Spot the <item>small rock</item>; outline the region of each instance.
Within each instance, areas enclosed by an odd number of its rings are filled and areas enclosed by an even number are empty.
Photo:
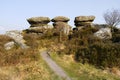
[[[4,46],[6,50],[8,50],[12,49],[15,45],[14,41],[13,41],[6,43]]]

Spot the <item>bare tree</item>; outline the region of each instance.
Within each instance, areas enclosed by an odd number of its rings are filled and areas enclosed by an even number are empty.
[[[110,10],[107,10],[104,14],[103,16],[107,24],[112,27],[115,27],[120,24],[120,10],[114,9]]]

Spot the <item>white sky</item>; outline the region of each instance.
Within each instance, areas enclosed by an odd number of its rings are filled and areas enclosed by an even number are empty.
[[[69,24],[73,26],[74,26],[74,19],[76,16],[85,15],[87,16],[92,15],[96,16],[94,23],[105,23],[103,17],[103,13],[108,9],[120,9],[120,0],[0,0],[0,33],[3,33],[8,30],[21,30],[29,27],[29,25],[27,21],[26,20],[27,18],[41,16],[46,16],[51,18],[51,19],[55,17],[56,16],[65,16],[70,18]]]

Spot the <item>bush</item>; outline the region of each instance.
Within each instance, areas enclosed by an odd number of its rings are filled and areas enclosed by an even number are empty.
[[[15,49],[4,52],[6,53],[1,53],[0,51],[0,57],[1,55],[0,62],[0,66],[13,65],[15,65],[19,63],[25,64],[30,62],[31,61],[35,61],[39,59],[39,53],[37,53],[37,51],[33,49],[24,49],[24,50],[20,48],[16,49]]]
[[[71,35],[72,36],[70,40],[68,40],[66,44],[66,48],[65,50],[67,54],[69,53],[73,53],[75,57],[75,60],[82,63],[89,63],[94,65],[98,67],[112,67],[117,66],[115,67],[120,67],[120,44],[115,43],[111,43],[113,42],[109,40],[104,41],[106,40],[97,39],[99,38],[93,36],[92,28],[86,28],[88,29],[83,29],[76,32]],[[120,40],[119,38],[118,40]]]
[[[27,45],[34,49],[35,48],[37,48],[39,44],[38,42],[41,38],[41,36],[38,36],[40,35],[30,33],[28,34],[25,33],[23,36],[23,37],[25,40]]]

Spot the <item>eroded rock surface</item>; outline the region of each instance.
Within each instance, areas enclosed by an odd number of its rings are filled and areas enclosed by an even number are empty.
[[[6,35],[14,39],[15,43],[17,44],[22,48],[28,48],[28,47],[24,42],[26,41],[23,39],[22,32],[17,30],[12,30],[14,31],[8,31],[7,30]]]
[[[93,34],[97,37],[103,39],[111,39],[112,37],[111,29],[109,28],[101,28],[100,30]]]

